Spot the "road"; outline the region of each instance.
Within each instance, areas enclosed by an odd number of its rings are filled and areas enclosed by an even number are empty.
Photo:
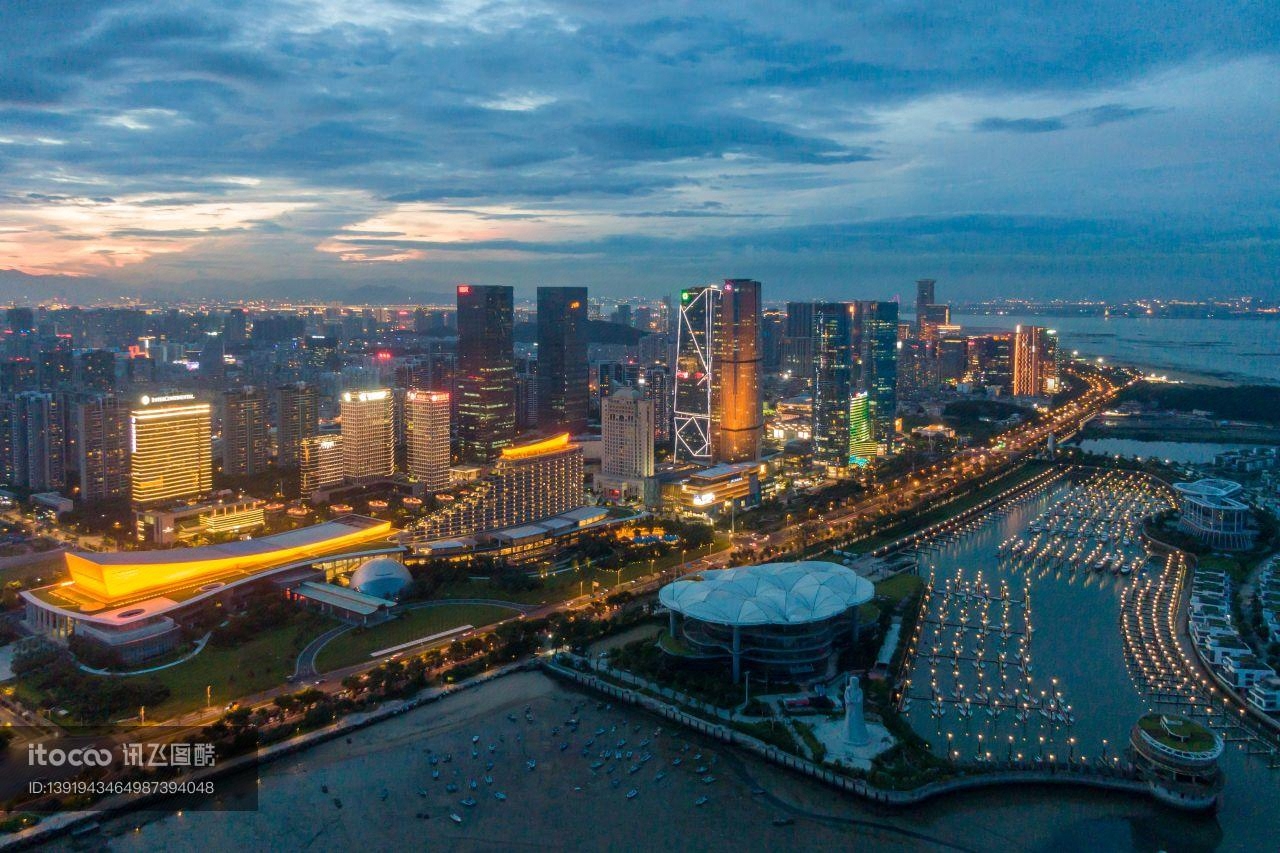
[[[1040,446],[1051,432],[1062,437],[1071,434],[1109,402],[1122,387],[1096,371],[1088,370],[1076,374],[1089,386],[1081,396],[1055,410],[1036,423],[1022,425],[997,436],[987,446],[877,486],[865,499],[830,508],[829,512],[792,526],[789,515],[780,526],[764,534],[763,544],[783,551],[793,543],[799,531],[805,547],[848,538],[853,523],[870,521],[944,497],[958,486],[996,475]],[[620,591],[643,595],[673,578],[692,572],[729,565],[732,555],[732,547],[594,593],[540,606],[511,619],[540,619],[565,611],[580,609]],[[304,681],[315,677],[314,687],[331,693],[342,689],[341,682],[349,676],[361,674],[381,665],[381,661],[365,662],[320,675],[314,672],[314,661],[320,647],[343,629],[334,629],[312,642],[299,658],[297,677]],[[210,708],[165,721],[190,733],[217,719],[224,709]],[[297,691],[303,685],[296,681],[241,699],[239,705],[252,708],[270,704],[278,696]]]

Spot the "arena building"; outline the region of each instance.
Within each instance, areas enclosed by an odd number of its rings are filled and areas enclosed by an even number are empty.
[[[825,677],[838,649],[857,638],[857,609],[874,596],[874,585],[843,566],[830,562],[804,561],[705,571],[673,582],[660,590],[659,600],[670,612],[668,634],[663,637],[662,649],[670,655],[689,659],[729,659],[735,683],[744,669],[792,679]]]
[[[213,603],[228,603],[264,583],[281,585],[330,580],[361,565],[370,557],[404,550],[386,541],[391,533],[391,523],[361,516],[345,516],[336,520],[259,538],[194,548],[119,552],[68,552],[65,557],[70,579],[58,584],[22,592],[28,628],[62,643],[75,634],[109,648],[126,661],[134,661],[165,652],[177,644],[181,623]]]

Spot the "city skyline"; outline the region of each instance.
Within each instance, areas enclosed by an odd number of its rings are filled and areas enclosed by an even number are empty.
[[[386,2],[351,11],[320,3],[238,9],[199,3],[175,11],[136,3],[110,3],[88,10],[33,4],[6,21],[0,111],[0,295],[83,301],[121,295],[340,297],[352,292],[446,293],[458,282],[513,285],[522,300],[539,285],[583,286],[604,297],[666,293],[704,281],[747,275],[806,299],[839,300],[851,290],[909,301],[915,278],[938,278],[957,301],[1001,294],[1078,297],[1275,295],[1277,166],[1270,137],[1277,100],[1277,14],[1264,6],[1202,8],[1189,4],[1123,12],[1061,7],[992,16],[986,9],[923,10],[865,7],[846,12],[748,7],[696,14],[659,5],[620,12],[558,3],[419,6]]]

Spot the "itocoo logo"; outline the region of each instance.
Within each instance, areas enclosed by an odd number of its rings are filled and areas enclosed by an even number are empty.
[[[28,762],[30,766],[45,766],[104,767],[111,764],[113,756],[109,749],[88,747],[65,750],[58,748],[49,749],[43,744],[28,744]]]

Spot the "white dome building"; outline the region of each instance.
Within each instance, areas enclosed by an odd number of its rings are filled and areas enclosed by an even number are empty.
[[[412,581],[412,577],[408,570],[398,561],[390,557],[376,557],[365,562],[352,574],[349,580],[350,587],[364,594],[389,600],[395,600],[399,595]]]
[[[857,608],[874,597],[874,585],[843,566],[823,560],[768,564],[702,572],[662,587],[658,600],[670,610],[670,636],[674,642],[663,646],[669,653],[695,659],[730,658],[736,682],[744,665],[788,677],[822,676],[828,661],[839,646],[852,642],[857,635]]]

